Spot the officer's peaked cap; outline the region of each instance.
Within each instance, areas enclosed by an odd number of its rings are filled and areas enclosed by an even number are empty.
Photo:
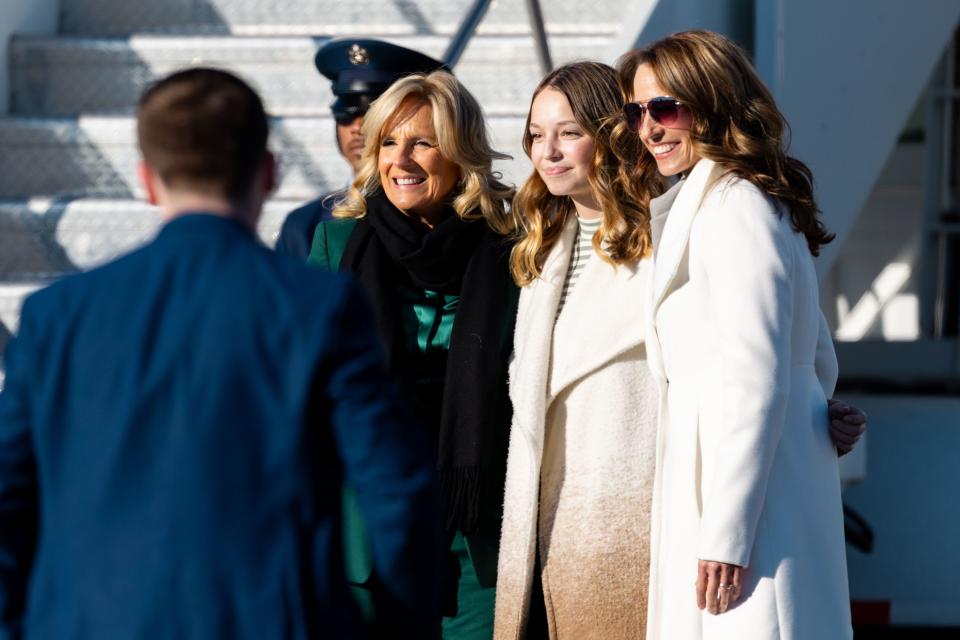
[[[445,64],[419,52],[379,40],[341,38],[330,41],[320,48],[315,57],[315,64],[319,72],[332,81],[332,91],[337,98],[331,107],[335,115],[346,110],[360,98],[365,102],[371,101],[380,95],[397,79],[413,73],[426,73],[441,69],[450,71]]]

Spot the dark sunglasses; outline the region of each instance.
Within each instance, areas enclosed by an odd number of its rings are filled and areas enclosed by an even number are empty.
[[[662,96],[650,99],[645,105],[639,102],[624,103],[623,112],[628,128],[632,131],[639,133],[645,113],[649,113],[650,117],[656,122],[667,127],[676,126],[680,121],[688,116],[689,112],[681,102],[672,97]]]

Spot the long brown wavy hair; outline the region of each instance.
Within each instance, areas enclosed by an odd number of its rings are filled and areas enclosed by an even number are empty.
[[[612,133],[619,121],[623,98],[614,68],[598,62],[575,62],[556,68],[540,82],[531,99],[531,108],[536,97],[547,87],[560,91],[567,99],[577,122],[593,139],[595,150],[588,177],[592,193],[603,212],[601,227],[592,240],[598,256],[615,265],[636,261],[648,255],[651,249],[649,208],[645,205],[649,197],[645,190],[651,185],[659,185],[659,179],[640,180],[636,164],[642,154],[642,145],[636,135],[613,138]],[[570,197],[552,195],[535,169],[515,196],[511,212],[518,230],[518,240],[511,253],[511,271],[516,284],[523,286],[540,276],[546,256],[557,240],[569,216],[576,212]],[[530,111],[528,111],[522,146],[529,158],[531,152]]]
[[[732,41],[722,35],[704,30],[691,30],[671,35],[646,47],[628,52],[617,63],[620,84],[625,95],[630,96],[638,67],[648,63],[662,88],[688,107],[694,117],[690,131],[692,148],[701,157],[715,161],[731,174],[748,181],[786,206],[790,213],[792,227],[805,235],[810,252],[816,257],[821,246],[835,239],[822,223],[814,197],[813,178],[809,168],[801,161],[788,155],[789,127],[769,91],[757,74],[744,51]],[[644,153],[638,165],[638,175],[644,176],[657,170],[652,154]]]

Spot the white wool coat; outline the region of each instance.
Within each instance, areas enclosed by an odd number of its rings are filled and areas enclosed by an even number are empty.
[[[650,503],[653,481],[657,399],[656,388],[645,359],[645,321],[652,265],[648,259],[615,268],[595,254],[584,268],[555,325],[557,309],[578,228],[572,216],[546,260],[541,277],[521,290],[513,356],[510,368],[510,394],[514,410],[509,449],[496,599],[495,639],[504,640],[523,639],[528,617],[535,556],[539,549],[550,637],[556,640],[642,640],[645,631]]]
[[[819,307],[816,273],[804,236],[792,230],[789,213],[779,214],[776,203],[750,183],[725,175],[718,165],[704,158],[695,166],[673,202],[657,250],[649,318],[648,356],[661,395],[653,510],[648,640],[832,640],[852,637],[837,456],[826,426],[827,398],[831,396],[838,372],[830,335]],[[696,608],[694,586],[699,558],[747,566],[742,598],[729,612],[715,617]]]

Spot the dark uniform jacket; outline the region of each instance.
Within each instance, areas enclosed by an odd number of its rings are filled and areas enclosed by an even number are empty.
[[[438,616],[433,596],[438,498],[428,443],[410,423],[384,370],[366,302],[352,278],[313,270],[263,247],[246,228],[231,220],[208,215],[185,215],[169,223],[153,243],[107,266],[69,278],[33,295],[24,306],[20,331],[8,346],[6,387],[0,397],[0,637],[60,640],[360,638],[352,624],[340,549],[340,486],[345,479],[355,488],[361,513],[371,526],[373,564],[388,600],[388,613],[406,638],[434,638]]]
[[[334,205],[343,192],[339,191],[334,191],[308,203],[291,212],[284,221],[276,242],[276,250],[306,262],[310,253],[311,245],[316,228],[321,222],[332,219],[332,213]]]

